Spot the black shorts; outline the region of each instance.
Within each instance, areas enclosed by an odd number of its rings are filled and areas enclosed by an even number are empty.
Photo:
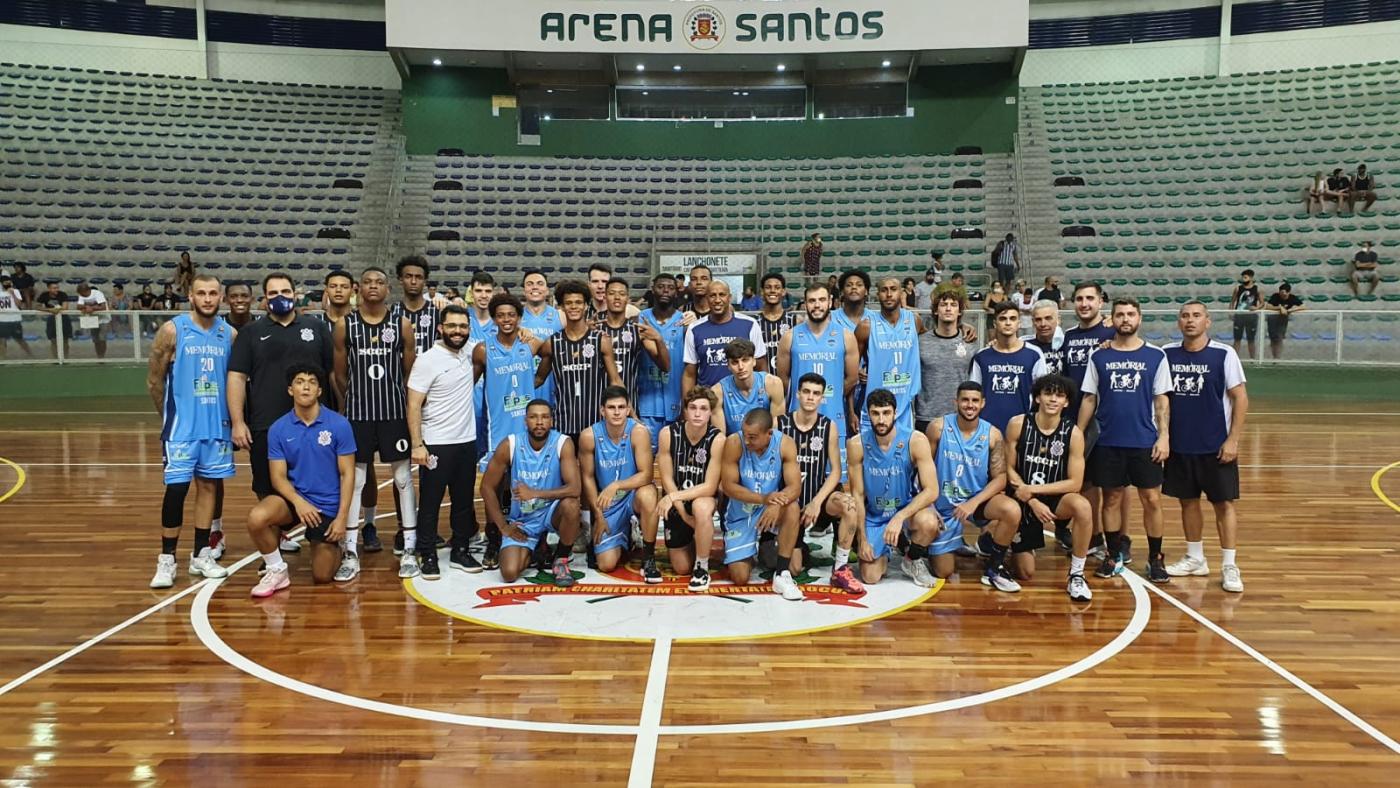
[[[1275,341],[1283,340],[1286,336],[1288,325],[1288,319],[1282,316],[1266,316],[1266,326],[1268,338]]]
[[[1199,499],[1202,494],[1213,504],[1237,500],[1239,496],[1239,470],[1237,462],[1221,463],[1215,454],[1183,454],[1172,452],[1166,464],[1163,485],[1163,494],[1178,499]]]
[[[22,329],[22,322],[0,322],[0,339],[14,339],[18,340],[23,338]]]
[[[329,524],[335,519],[335,515],[321,511],[321,524],[317,526],[308,526],[303,534],[310,543],[326,543]],[[275,496],[283,502],[287,509],[289,520],[278,527],[285,533],[294,529],[300,524],[296,517],[295,507],[281,495]]]
[[[1086,467],[1089,466],[1094,448],[1100,436],[1100,430],[1097,419],[1094,418],[1089,420],[1089,424],[1084,432],[1084,455],[1086,459]],[[1092,484],[1092,479],[1085,479],[1088,481]]]
[[[1045,547],[1044,532],[1044,525],[1034,514],[1028,502],[1018,502],[1021,509],[1021,520],[1017,534],[1012,537],[1011,553],[1027,553]],[[1035,496],[1035,500],[1042,501],[1053,513],[1058,507],[1063,495],[1051,495],[1049,496]],[[1067,524],[1069,520],[1056,519],[1055,525]]]
[[[46,337],[51,340],[56,339],[56,331],[55,322],[61,318],[57,317],[49,317],[46,321]],[[73,332],[73,325],[71,320],[66,317],[62,317],[61,319],[64,339],[71,339]]]
[[[691,503],[687,500],[676,504],[672,511],[667,515],[664,525],[663,541],[668,549],[683,549],[694,545],[694,529],[689,523],[685,522],[678,510],[683,509],[687,515],[692,513]]]
[[[390,463],[408,459],[410,455],[410,443],[406,420],[378,420],[374,421],[350,421],[356,445],[355,463],[368,463],[373,462],[376,450],[381,461]]]
[[[252,482],[252,491],[259,500],[271,496],[274,492],[270,479],[267,437],[269,433],[265,430],[252,432],[249,458]]]
[[[1236,341],[1247,338],[1248,341],[1254,341],[1257,336],[1258,321],[1256,316],[1251,314],[1249,315],[1237,315],[1233,317],[1233,339]]]
[[[1098,445],[1092,452],[1090,466],[1090,475],[1094,486],[1105,489],[1121,488],[1132,486],[1142,489],[1158,488],[1163,484],[1163,467],[1151,460],[1151,449],[1135,449]]]

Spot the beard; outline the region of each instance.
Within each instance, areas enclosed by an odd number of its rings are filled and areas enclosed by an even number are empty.
[[[444,345],[453,350],[459,350],[464,347],[468,340],[467,336],[446,335],[443,338]]]

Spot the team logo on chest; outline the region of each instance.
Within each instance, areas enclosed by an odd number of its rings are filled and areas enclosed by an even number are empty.
[[[305,342],[311,342],[315,337],[315,332],[310,328],[303,328],[300,333],[300,338]]]
[[[425,328],[431,326],[432,320],[432,316],[425,311],[424,313],[419,316],[418,321],[420,326]]]
[[[1050,444],[1049,452],[1052,457],[1059,458],[1064,454],[1065,447],[1063,441],[1057,439]]]
[[[585,359],[592,359],[595,355],[595,349],[593,345],[585,345],[582,349],[582,354]]]
[[[318,433],[317,440],[318,444],[322,446],[329,446],[332,441],[332,433],[328,430],[323,430]]]
[[[394,343],[397,337],[396,331],[392,328],[384,328],[381,332],[380,336],[383,342],[390,344]]]
[[[820,451],[822,445],[822,441],[820,435],[814,435],[810,440],[809,444],[811,451]]]

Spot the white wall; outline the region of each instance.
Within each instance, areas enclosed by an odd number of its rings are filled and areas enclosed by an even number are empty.
[[[1344,65],[1400,59],[1400,21],[1359,25],[1339,26],[1300,31],[1233,36],[1223,56],[1229,73],[1239,73],[1310,67]]]
[[[384,0],[205,0],[206,9],[212,10],[284,16],[382,21],[384,17]],[[172,7],[195,8],[195,0],[148,0],[149,4]]]
[[[205,77],[203,58],[195,40],[134,36],[38,27],[0,25],[0,60],[22,64],[115,70],[162,75]],[[208,49],[207,77],[217,79],[303,83],[399,89],[402,82],[387,52],[277,47],[211,42]]]

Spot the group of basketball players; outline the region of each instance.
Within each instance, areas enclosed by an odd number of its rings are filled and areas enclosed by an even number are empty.
[[[992,342],[975,350],[958,293],[940,293],[927,319],[904,307],[897,277],[878,281],[878,309],[866,306],[871,283],[864,271],[846,271],[833,294],[825,283],[807,286],[800,311],[782,309],[786,283],[778,273],[763,278],[764,309],[756,318],[734,313],[730,288],[698,266],[684,294],[669,273],[652,279],[649,308],[636,313],[628,282],[595,264],[587,282],[564,281],[551,292],[544,273],[530,270],[521,281],[524,300],[496,291],[489,273],[473,276],[472,307],[436,307],[422,295],[430,271],[424,258],[410,255],[395,266],[403,298],[390,305],[390,274],[379,268],[327,274],[324,316],[299,314],[288,275],[270,273],[263,282],[265,316],[253,319],[246,303],[220,318],[222,291],[215,276],[196,276],[187,313],[163,324],[152,347],[147,387],[164,420],[165,484],[162,549],[152,587],[172,586],[185,499],[195,486],[193,575],[223,578],[222,483],[234,473],[234,449],[248,449],[256,503],[246,525],[266,564],[252,596],[267,597],[290,584],[284,553],[302,549],[287,533],[303,525],[316,582],[350,582],[360,573],[359,550],[379,551],[375,455],[389,465],[399,528],[393,543],[401,577],[440,578],[438,516],[444,495],[451,495],[449,565],[465,572],[496,570],[510,583],[535,566],[561,587],[575,583],[571,554],[584,551],[589,565],[607,573],[624,565],[640,541],[641,579],[661,583],[654,547],[662,535],[671,567],[697,592],[707,590],[717,527],[725,577],[738,585],[769,569],[774,593],[799,601],[809,532],[832,531],[832,584],[854,594],[881,580],[895,555],[909,580],[927,588],[953,573],[955,554],[983,555],[982,583],[1013,594],[1030,578],[1048,527],[1071,556],[1066,591],[1077,602],[1093,596],[1083,572],[1097,531],[1103,532],[1098,578],[1112,578],[1127,564],[1125,491],[1136,486],[1144,509],[1150,581],[1209,573],[1202,545],[1201,494],[1214,505],[1222,544],[1224,589],[1242,591],[1234,544],[1238,444],[1247,407],[1242,369],[1231,348],[1209,340],[1210,315],[1199,301],[1183,305],[1177,321],[1184,339],[1160,349],[1138,337],[1142,313],[1133,299],[1116,299],[1105,321],[1102,289],[1090,282],[1074,289],[1077,327],[1060,332],[1057,303],[1036,304],[1033,337],[1017,337],[1019,314],[1010,302],[996,308]],[[1162,492],[1181,499],[1188,554],[1168,567],[1163,556]],[[482,557],[471,549],[478,530],[474,501],[478,471],[487,524]]]

